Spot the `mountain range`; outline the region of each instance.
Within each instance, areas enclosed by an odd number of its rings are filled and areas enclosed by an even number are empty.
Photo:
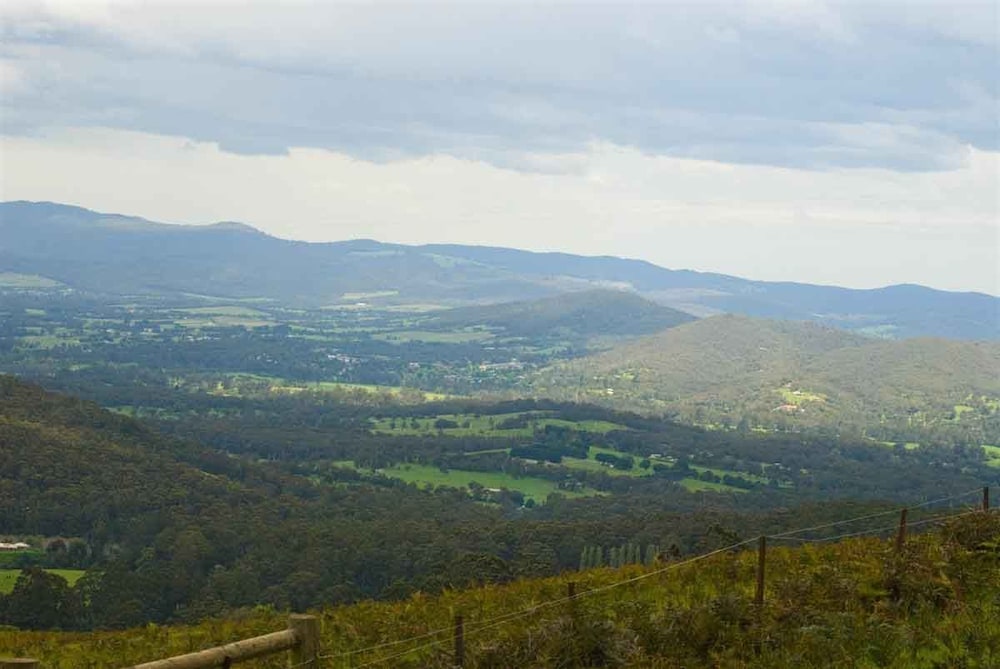
[[[538,298],[594,288],[615,288],[633,291],[664,305],[698,317],[726,313],[790,320],[808,320],[865,334],[893,338],[935,336],[962,339],[1000,339],[1000,298],[978,293],[947,292],[916,285],[900,285],[864,290],[799,283],[754,281],[720,274],[666,269],[645,261],[604,256],[592,257],[501,248],[439,244],[411,246],[366,240],[314,243],[278,239],[239,223],[192,226],[157,223],[134,217],[100,213],[67,205],[18,201],[0,203],[0,272],[41,277],[77,290],[118,295],[199,295],[232,300],[261,299],[308,307],[355,303],[367,306],[410,305],[459,306]]]

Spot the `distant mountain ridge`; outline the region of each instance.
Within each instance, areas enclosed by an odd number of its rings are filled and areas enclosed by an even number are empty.
[[[959,339],[1000,339],[1000,298],[978,293],[952,293],[909,284],[864,290],[794,283],[753,281],[725,275],[661,268],[646,261],[446,244],[410,246],[366,240],[324,243],[310,243],[277,239],[244,224],[229,222],[206,226],[172,225],[52,203],[0,202],[0,272],[39,275],[80,290],[119,294],[198,294],[230,299],[262,298],[312,307],[360,300],[371,305],[431,304],[454,306],[526,300],[582,290],[611,287],[632,290],[669,307],[699,316],[728,313],[792,320],[809,320],[865,334],[890,337],[935,336]]]

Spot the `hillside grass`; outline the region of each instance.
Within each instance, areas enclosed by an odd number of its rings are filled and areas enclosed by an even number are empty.
[[[13,591],[15,584],[22,570],[18,569],[0,569],[0,594],[8,594]],[[45,569],[46,572],[59,576],[66,580],[71,587],[85,574],[85,570],[61,569]]]
[[[451,668],[451,633],[454,614],[461,612],[465,620],[466,667],[473,669],[583,667],[650,667],[656,669],[773,669],[885,667],[891,669],[984,668],[1000,666],[1000,514],[972,514],[948,522],[940,530],[912,536],[898,555],[891,541],[863,538],[792,547],[769,548],[764,609],[758,613],[753,606],[756,550],[724,551],[694,562],[661,563],[651,567],[599,568],[541,580],[527,580],[431,595],[418,593],[400,602],[368,602],[318,611],[322,629],[321,650],[329,667],[369,666]],[[165,627],[150,625],[135,629],[89,633],[0,631],[0,648],[10,655],[39,658],[50,669],[117,666],[164,658],[284,629],[287,625],[287,614],[258,607],[227,619],[208,620],[196,626]],[[263,658],[255,667],[286,667],[287,655]],[[566,600],[568,583],[575,582],[578,599]]]

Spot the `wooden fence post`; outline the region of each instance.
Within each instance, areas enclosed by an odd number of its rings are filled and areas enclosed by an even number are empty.
[[[295,667],[303,667],[307,669],[319,669],[320,635],[320,629],[319,620],[316,616],[310,615],[292,614],[289,620],[289,627],[294,633],[299,642],[291,651],[289,665]]]
[[[0,669],[37,669],[39,666],[39,661],[34,659],[24,658],[0,658]]]
[[[568,609],[571,621],[575,626],[577,618],[577,611],[576,596],[577,594],[575,581],[569,581],[567,584],[567,589]]]
[[[982,509],[984,512],[988,512],[990,507],[989,492],[989,486],[984,486],[982,493]]]
[[[758,556],[756,582],[755,605],[757,611],[758,617],[762,615],[764,602],[765,575],[766,553],[766,536],[762,535],[759,537]]]
[[[907,531],[907,510],[905,507],[901,512],[896,540],[896,551],[901,552],[905,543]]]
[[[456,667],[460,668],[464,667],[465,654],[464,637],[464,620],[462,614],[456,614],[454,621],[454,663]]]

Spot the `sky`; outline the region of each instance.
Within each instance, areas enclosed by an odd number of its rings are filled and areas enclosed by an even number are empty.
[[[669,268],[714,271],[751,278],[872,287],[904,282],[1000,295],[1000,23],[997,2],[749,0],[682,2],[361,2],[30,2],[0,2],[0,199],[56,201],[166,222],[200,224],[235,219],[282,238],[322,241],[363,238],[406,243],[450,242],[641,258]]]

